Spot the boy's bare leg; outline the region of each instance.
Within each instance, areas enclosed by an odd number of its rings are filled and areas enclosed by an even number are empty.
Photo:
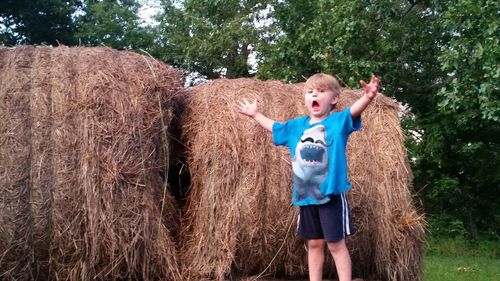
[[[325,243],[323,239],[314,239],[307,241],[308,251],[308,258],[309,280],[312,281],[321,281],[323,273],[324,255],[324,245]]]
[[[330,251],[335,262],[337,273],[338,273],[339,281],[351,281],[352,277],[351,259],[344,239],[336,242],[328,242],[328,247]]]

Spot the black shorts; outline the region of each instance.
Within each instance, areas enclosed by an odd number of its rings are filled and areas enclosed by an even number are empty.
[[[336,242],[341,240],[350,235],[354,234],[355,231],[351,222],[350,214],[347,199],[344,193],[336,195],[330,195],[331,200],[324,204],[320,205],[316,205],[300,206],[300,214],[298,220],[298,225],[297,234],[299,238],[307,240],[316,239],[323,239],[328,242]]]

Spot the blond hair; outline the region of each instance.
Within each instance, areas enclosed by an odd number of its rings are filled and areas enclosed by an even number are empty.
[[[340,94],[341,88],[339,83],[336,78],[331,75],[323,73],[318,73],[309,77],[305,83],[304,87],[304,91],[306,89],[316,89],[325,88],[331,90],[337,96]]]

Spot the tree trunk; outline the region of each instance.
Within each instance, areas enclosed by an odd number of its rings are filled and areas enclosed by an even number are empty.
[[[476,221],[475,221],[470,208],[467,208],[468,223],[468,227],[470,238],[473,240],[477,240],[478,238],[478,231]]]

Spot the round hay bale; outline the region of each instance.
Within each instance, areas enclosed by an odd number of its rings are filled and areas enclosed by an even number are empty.
[[[219,79],[196,87],[185,93],[186,107],[182,128],[191,180],[181,225],[181,273],[186,280],[201,280],[208,279],[223,280],[230,275],[257,277],[265,271],[265,276],[298,277],[307,275],[307,263],[304,243],[295,238],[295,234],[298,209],[291,205],[291,167],[288,148],[273,146],[272,136],[251,119],[238,113],[235,108],[238,101],[244,98],[258,101],[259,111],[278,122],[306,114],[303,104],[302,84],[292,85],[274,81],[261,81],[253,79]],[[422,280],[422,246],[424,235],[423,217],[418,214],[413,206],[410,190],[412,177],[406,156],[404,141],[397,114],[398,108],[396,102],[379,95],[363,114],[363,130],[351,136],[348,147],[349,174],[354,187],[348,194],[354,222],[359,232],[347,240],[353,262],[353,276],[367,279],[394,280]],[[351,104],[362,94],[358,91],[344,90],[341,96],[338,109],[343,109]],[[331,276],[336,272],[330,259],[324,270]]]
[[[0,280],[105,280],[109,279],[180,280],[176,255],[176,245],[171,232],[175,225],[173,199],[168,195],[163,197],[164,187],[162,177],[164,154],[169,151],[157,143],[164,143],[161,124],[168,121],[169,102],[182,86],[181,74],[169,67],[152,59],[130,52],[120,52],[107,48],[53,48],[25,46],[10,49],[0,48],[0,163]],[[165,206],[164,218],[159,217],[162,202]]]

